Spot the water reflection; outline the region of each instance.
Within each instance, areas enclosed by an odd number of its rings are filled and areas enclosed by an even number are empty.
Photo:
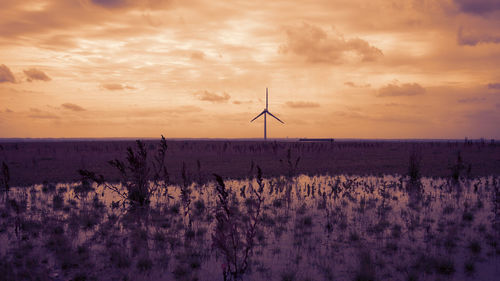
[[[494,277],[499,252],[498,213],[500,183],[498,176],[457,182],[444,179],[423,178],[418,184],[408,183],[399,176],[367,177],[339,176],[300,176],[292,178],[250,179],[217,181],[203,185],[168,186],[166,190],[153,195],[149,208],[128,205],[115,192],[87,183],[35,185],[29,188],[12,188],[0,195],[0,273],[9,279],[66,280],[271,280],[424,280],[442,277],[453,279],[487,280]]]

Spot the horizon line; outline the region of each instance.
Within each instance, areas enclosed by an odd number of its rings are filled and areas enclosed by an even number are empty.
[[[482,137],[478,138],[470,138],[466,137],[460,138],[343,138],[321,137],[284,137],[280,138],[268,138],[267,141],[299,141],[301,139],[311,140],[326,139],[336,141],[466,141],[496,141],[499,139],[491,138],[486,138]],[[24,141],[28,142],[45,141],[101,141],[112,140],[116,141],[139,140],[156,140],[161,137],[14,137],[4,138],[0,137],[0,142]],[[211,137],[202,137],[198,138],[190,137],[170,137],[172,138],[165,137],[166,140],[181,141],[191,140],[196,141],[224,141],[222,140],[231,141],[266,141],[260,137],[250,138],[229,138],[219,137],[215,138]]]

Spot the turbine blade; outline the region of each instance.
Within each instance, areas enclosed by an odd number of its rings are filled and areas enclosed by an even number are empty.
[[[265,110],[263,111],[258,115],[249,122],[252,122],[258,118],[266,112]]]
[[[268,111],[266,112],[280,122],[284,124],[286,124],[278,118]]]
[[[268,88],[266,88],[266,111],[268,108]]]

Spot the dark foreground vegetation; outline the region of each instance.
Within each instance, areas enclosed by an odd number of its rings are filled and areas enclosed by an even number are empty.
[[[45,183],[23,187],[12,186],[10,165],[3,161],[0,172],[0,278],[8,280],[340,280],[493,280],[497,275],[498,257],[500,252],[500,178],[498,174],[478,177],[473,174],[473,165],[491,167],[474,157],[489,149],[490,155],[497,153],[495,145],[439,144],[443,151],[459,150],[452,154],[445,169],[446,176],[433,178],[423,177],[426,172],[426,154],[437,144],[375,143],[343,146],[287,143],[227,144],[214,145],[206,154],[227,157],[242,148],[258,150],[251,155],[271,154],[264,163],[278,163],[276,170],[282,176],[266,177],[267,172],[254,159],[246,173],[240,172],[243,179],[237,180],[209,171],[218,168],[209,166],[204,170],[199,158],[194,170],[183,161],[180,170],[169,171],[168,141],[164,139],[154,143],[137,142],[106,162],[109,169],[79,168],[76,172],[80,180],[70,183]],[[400,174],[377,176],[339,175],[310,176],[299,174],[303,159],[327,151],[376,151],[378,147],[392,152],[404,149],[405,158]],[[237,171],[226,164],[226,171]],[[172,184],[177,172],[178,184]]]
[[[364,142],[348,141],[323,142],[253,141],[167,141],[168,148],[166,152],[165,164],[171,183],[183,183],[185,179],[182,175],[183,168],[189,180],[201,183],[213,179],[212,174],[217,173],[233,179],[245,178],[254,173],[257,165],[261,167],[267,177],[294,174],[334,174],[372,175],[397,174],[404,175],[408,174],[408,161],[412,157],[419,162],[419,176],[434,177],[448,177],[464,175],[471,177],[494,175],[500,175],[500,142],[482,141],[413,142],[407,141],[384,142],[368,141]],[[103,174],[110,180],[120,180],[121,174],[108,162],[113,159],[121,159],[127,147],[135,147],[135,141],[65,141],[63,142],[36,142],[0,143],[0,161],[4,161],[10,171],[10,184],[14,186],[35,184],[46,182],[71,182],[81,180],[78,170],[83,169],[98,171]],[[148,153],[156,153],[160,143],[156,141],[144,141],[145,148]],[[462,159],[458,164],[458,153]]]
[[[80,183],[11,188],[0,193],[0,275],[3,280],[348,280],[495,280],[500,252],[500,177],[451,180],[422,178],[416,185],[410,183],[407,177],[359,177],[355,176],[321,177],[298,176],[262,179],[257,169],[255,177],[240,181],[228,180],[214,175],[215,181],[208,184],[166,186],[150,194],[149,204],[137,204],[135,197],[123,197],[103,185]]]

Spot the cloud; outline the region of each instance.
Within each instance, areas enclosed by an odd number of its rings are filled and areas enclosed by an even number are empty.
[[[496,44],[500,43],[500,33],[491,30],[487,31],[483,30],[480,31],[466,30],[462,27],[460,27],[457,34],[457,40],[459,45],[463,45],[474,46],[478,44],[484,44],[489,43]]]
[[[454,0],[454,1],[458,6],[459,10],[465,13],[476,14],[483,14],[491,12],[498,10],[500,10],[500,1],[496,0]]]
[[[406,83],[401,85],[393,84],[389,84],[379,89],[378,94],[379,97],[394,96],[411,96],[420,95],[425,93],[425,88],[424,88],[420,85],[417,83]]]
[[[236,100],[231,103],[238,105],[243,104],[250,104],[254,102],[250,100],[244,101]]]
[[[192,58],[190,59],[197,60],[204,60],[205,56],[205,54],[203,52],[199,51],[193,51],[190,56]]]
[[[205,90],[206,91],[200,91],[194,94],[197,98],[198,99],[202,101],[206,101],[214,103],[223,103],[227,102],[230,98],[230,95],[226,93],[218,94],[210,92]]]
[[[280,53],[292,53],[306,59],[306,61],[313,63],[338,63],[352,55],[360,57],[362,61],[374,61],[383,55],[381,50],[371,45],[366,41],[358,38],[348,39],[346,40],[342,34],[329,34],[319,27],[305,23],[304,22],[301,26],[286,27],[287,43],[280,47]]]
[[[122,90],[124,89],[123,85],[116,83],[110,83],[106,84],[102,84],[102,87],[108,90]]]
[[[161,0],[79,0],[71,1],[51,0],[23,2],[19,1],[1,0],[0,5],[0,39],[14,39],[5,42],[24,43],[32,46],[59,49],[65,52],[70,51],[67,47],[78,47],[82,38],[88,39],[105,38],[109,39],[116,38],[124,39],[132,35],[143,35],[159,31],[152,26],[150,18],[153,17],[150,12],[165,12],[173,7],[174,2],[179,3],[185,1]],[[137,13],[130,13],[132,9],[136,9]],[[2,4],[8,1],[13,2],[9,4]],[[91,26],[98,27],[94,30]],[[159,22],[167,21],[163,19]]]
[[[458,99],[457,102],[462,103],[475,103],[482,102],[486,100],[486,98],[482,97],[484,98],[473,97],[471,98],[466,98]]]
[[[59,119],[60,117],[51,113],[43,111],[37,108],[30,108],[31,115],[30,113],[28,116],[29,118],[38,119]]]
[[[16,81],[14,76],[8,67],[2,64],[1,66],[0,64],[0,83],[6,82],[15,83]]]
[[[344,84],[347,86],[354,88],[367,88],[371,86],[369,83],[361,84],[357,84],[353,82],[349,81],[345,82]]]
[[[175,114],[195,113],[197,113],[203,111],[203,109],[197,106],[187,105],[183,106],[181,106],[173,108],[168,109],[168,112]]]
[[[32,114],[28,116],[29,118],[38,119],[60,119],[60,117],[56,115],[48,113],[41,113],[39,114]]]
[[[105,84],[101,84],[102,88],[112,91],[121,90],[129,89],[132,90],[136,89],[135,87],[127,85],[125,85],[118,83],[107,83]]]
[[[34,80],[46,81],[50,81],[51,79],[50,77],[46,75],[43,71],[33,68],[26,70],[23,71],[26,76],[27,76],[27,80],[30,82]]]
[[[171,0],[90,0],[95,5],[110,9],[122,8],[129,7],[140,7],[155,8],[164,7],[171,3]]]
[[[125,6],[127,3],[127,1],[121,0],[91,0],[91,2],[97,5],[109,8],[115,8]]]
[[[28,1],[0,0],[0,52],[4,59],[0,61],[10,68],[17,84],[0,83],[0,111],[8,107],[17,112],[11,116],[0,112],[12,128],[1,127],[0,136],[22,135],[67,136],[74,134],[93,134],[97,136],[131,134],[156,135],[155,131],[168,129],[175,136],[217,136],[207,131],[220,123],[205,121],[206,131],[186,126],[184,110],[197,117],[199,108],[177,108],[189,104],[203,107],[205,118],[216,118],[219,107],[228,105],[238,109],[248,108],[246,101],[268,85],[281,92],[310,92],[310,97],[285,98],[282,105],[299,118],[300,113],[314,114],[314,118],[323,122],[325,116],[334,108],[330,107],[332,89],[340,89],[335,108],[359,107],[358,112],[370,117],[395,116],[413,114],[435,124],[397,127],[380,130],[379,124],[356,120],[336,119],[342,125],[316,125],[315,119],[308,119],[312,127],[306,133],[290,125],[280,136],[308,134],[317,135],[332,129],[344,137],[453,137],[449,132],[456,129],[459,136],[468,128],[442,121],[449,117],[456,117],[465,111],[487,108],[498,111],[500,88],[488,84],[500,83],[495,77],[500,63],[500,44],[486,43],[492,35],[499,34],[500,10],[493,13],[461,13],[455,0],[308,1],[290,2],[280,0],[271,6],[259,0],[249,3],[242,1],[162,1],[173,4],[165,9],[154,9],[160,1],[136,0],[109,1],[89,0],[68,1],[60,0]],[[381,88],[394,83],[401,89],[406,82],[416,82],[425,87],[425,95],[376,98]],[[26,111],[31,106],[59,116],[64,126],[43,126],[26,116],[38,114]],[[225,90],[230,96],[226,103],[212,104],[192,94],[203,89],[221,97]],[[26,83],[25,70],[34,67],[42,71],[55,81]],[[321,107],[297,109],[287,106],[285,101],[316,101]],[[211,131],[246,138],[252,131],[237,126],[229,132]],[[485,97],[487,101],[480,103],[458,103],[458,98]],[[83,107],[88,111],[78,112],[62,107],[68,101]],[[187,89],[187,99],[165,96],[165,89],[177,94]],[[456,34],[462,25],[462,40],[478,47],[459,45]],[[128,118],[133,118],[132,122],[151,122],[137,126],[141,130],[130,130]],[[125,94],[147,90],[148,99]],[[72,88],[75,96],[85,95],[84,100],[67,98]],[[367,63],[360,62],[369,59],[370,47],[376,61]],[[158,112],[149,116],[149,106],[154,106]],[[86,127],[76,128],[73,122],[82,122]],[[395,83],[390,77],[398,78],[401,82]],[[302,19],[311,26],[302,26]],[[138,87],[132,91],[127,84]],[[357,38],[366,44],[355,43]],[[276,53],[281,45],[283,53]],[[103,105],[114,104],[112,109]],[[315,41],[314,32],[319,34]]]
[[[487,85],[488,89],[500,89],[500,83],[490,83]]]
[[[384,115],[362,112],[353,111],[336,111],[332,114],[337,117],[334,119],[345,119],[362,120],[380,123],[380,122],[385,123],[406,123],[404,124],[413,123],[418,123],[427,122],[418,116],[414,116],[410,114],[404,114],[392,113],[389,115]]]
[[[290,102],[286,102],[286,104],[288,107],[295,108],[315,108],[320,106],[319,103],[302,101],[295,101],[297,102],[288,101]]]
[[[71,103],[65,103],[61,105],[62,108],[73,111],[84,111],[86,110],[82,107],[78,105]]]
[[[469,119],[474,119],[480,122],[477,122],[483,125],[487,125],[491,124],[495,126],[496,128],[496,125],[500,119],[500,115],[498,111],[490,110],[477,110],[479,111],[468,112],[470,113],[465,113],[464,116],[465,117]]]

